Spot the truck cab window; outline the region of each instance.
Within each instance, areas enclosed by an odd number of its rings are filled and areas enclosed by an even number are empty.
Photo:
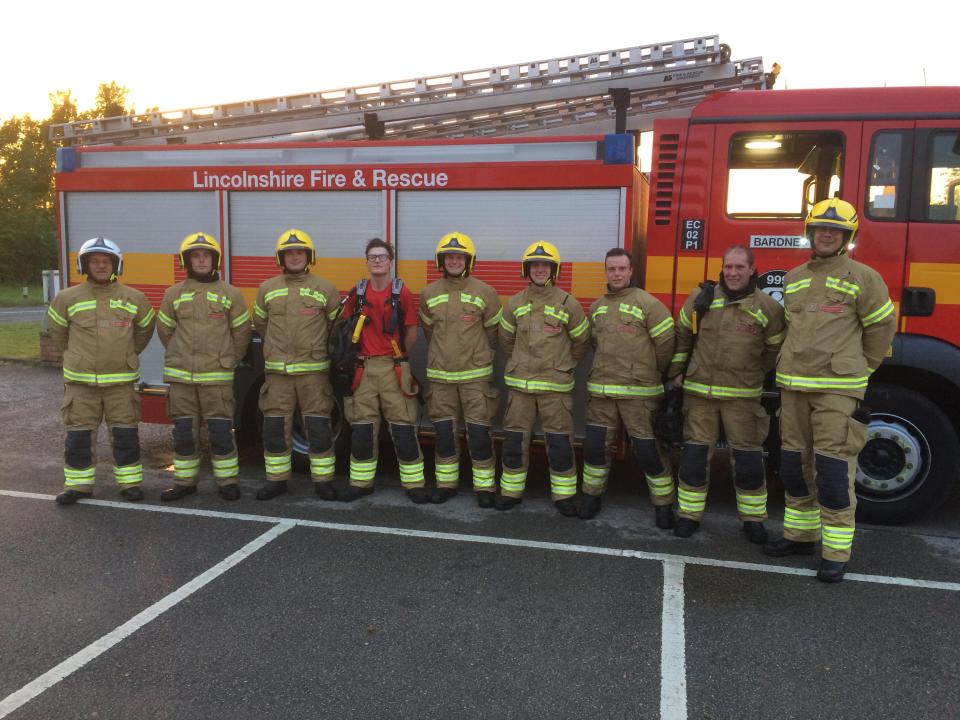
[[[728,163],[726,211],[729,216],[737,218],[769,218],[798,219],[803,217],[810,206],[839,192],[843,166],[843,135],[835,132],[789,132],[785,133],[765,132],[737,133],[731,138]]]
[[[926,219],[933,222],[954,223],[960,222],[960,132],[943,132],[933,134],[930,156],[929,183],[929,196]]]
[[[904,141],[903,132],[880,132],[874,136],[867,174],[869,180],[866,207],[866,214],[872,219],[892,219],[896,217],[898,192],[901,183],[903,160],[902,156]]]

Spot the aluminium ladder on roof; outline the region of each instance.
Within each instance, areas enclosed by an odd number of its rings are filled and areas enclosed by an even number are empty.
[[[50,138],[66,145],[207,143],[254,140],[310,131],[341,140],[364,137],[364,118],[372,113],[383,126],[386,138],[483,136],[535,131],[581,123],[613,112],[613,101],[608,92],[610,87],[627,88],[634,111],[647,112],[691,105],[713,90],[761,88],[765,82],[761,59],[731,62],[728,49],[713,35],[671,42],[379,84],[182,110],[147,113],[51,125]]]

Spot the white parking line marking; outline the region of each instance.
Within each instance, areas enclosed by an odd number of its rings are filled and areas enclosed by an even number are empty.
[[[198,590],[229,570],[291,528],[294,524],[280,520],[269,530],[203,573],[141,612],[119,627],[89,645],[0,702],[0,720],[93,660]]]
[[[814,577],[816,572],[810,569],[691,556],[668,553],[657,553],[630,549],[568,544],[515,538],[430,531],[391,527],[328,522],[276,516],[235,513],[91,499],[78,501],[83,505],[92,505],[117,509],[163,513],[252,522],[269,523],[285,522],[295,526],[318,528],[344,532],[353,532],[526,548],[630,558],[661,562],[678,561],[690,565],[808,577]],[[849,573],[844,576],[846,581],[960,592],[960,583],[899,577]],[[0,490],[0,496],[51,501],[54,495],[5,490]]]
[[[684,562],[672,560],[663,563],[664,580],[663,587],[661,645],[661,677],[660,714],[661,720],[687,720],[686,666],[685,657],[684,580]]]

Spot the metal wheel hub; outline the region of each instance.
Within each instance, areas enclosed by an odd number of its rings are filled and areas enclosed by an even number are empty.
[[[896,422],[889,420],[876,418],[871,421],[867,435],[867,443],[859,455],[856,481],[859,486],[872,493],[886,495],[903,492],[910,488],[917,480],[924,467],[924,449],[921,443],[923,438],[911,433],[904,421]]]

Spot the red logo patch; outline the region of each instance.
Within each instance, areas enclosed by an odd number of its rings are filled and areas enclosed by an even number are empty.
[[[736,329],[737,332],[745,333],[754,335],[759,334],[760,330],[758,326],[747,323],[738,322]]]
[[[543,332],[549,334],[554,334],[558,333],[562,331],[562,327],[558,326],[544,325]]]
[[[129,322],[131,321],[112,321],[110,326],[117,327],[129,327],[131,323]]]
[[[622,333],[635,334],[637,333],[637,327],[635,326],[623,324],[618,324],[616,327],[616,332]]]
[[[470,324],[477,322],[479,317],[475,315],[462,315],[461,318],[463,322]]]
[[[217,319],[223,319],[225,316],[225,314],[221,312],[213,312],[208,314],[209,319],[210,318]]]
[[[320,310],[315,308],[304,308],[300,310],[300,314],[305,315],[318,315],[320,312]]]
[[[840,313],[844,312],[844,305],[840,304],[825,304],[820,306],[823,312],[834,313]]]

